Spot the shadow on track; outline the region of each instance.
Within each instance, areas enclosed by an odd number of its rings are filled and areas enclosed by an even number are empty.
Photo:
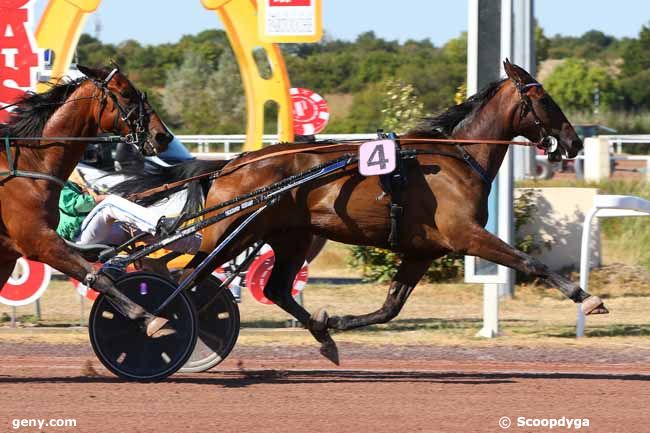
[[[473,373],[455,372],[407,371],[388,372],[384,371],[340,370],[231,370],[172,377],[159,384],[183,384],[214,385],[229,388],[240,388],[252,385],[267,384],[279,385],[308,384],[365,383],[432,383],[474,385],[483,385],[517,383],[517,379],[558,380],[570,379],[577,380],[611,380],[634,381],[650,381],[650,375],[636,374],[575,373],[519,372],[477,372]],[[82,376],[70,377],[11,377],[3,374],[0,378],[0,384],[35,383],[45,384],[50,383],[80,384],[95,383],[114,383],[119,384],[128,383],[118,378],[109,376],[86,377]]]

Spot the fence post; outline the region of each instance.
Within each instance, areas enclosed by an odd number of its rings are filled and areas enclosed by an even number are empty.
[[[584,140],[584,179],[587,181],[598,181],[609,178],[610,174],[610,165],[609,144],[608,140],[597,137],[589,137]]]
[[[79,293],[80,301],[80,326],[84,327],[85,322],[84,317],[85,319],[85,297],[80,294]]]

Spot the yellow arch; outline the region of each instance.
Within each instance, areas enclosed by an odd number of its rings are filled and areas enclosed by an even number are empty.
[[[290,83],[282,55],[277,45],[261,42],[257,32],[257,5],[255,0],[200,0],[206,9],[215,10],[223,22],[232,47],[239,64],[247,103],[247,121],[245,150],[261,149],[264,129],[264,104],[268,101],[275,101],[278,106],[278,140],[283,141],[293,141],[293,124],[289,90]],[[61,77],[69,66],[87,15],[95,11],[102,0],[50,0],[42,16],[36,31],[36,38],[40,48],[54,50],[55,56],[52,71],[52,77]],[[261,77],[253,56],[253,49],[262,48],[266,51],[272,70],[272,75],[268,80]],[[41,84],[38,90],[44,90]]]

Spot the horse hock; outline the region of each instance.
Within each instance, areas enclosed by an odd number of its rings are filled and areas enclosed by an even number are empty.
[[[167,326],[169,320],[162,317],[155,316],[133,301],[117,289],[110,277],[101,272],[87,274],[84,283],[88,286],[106,295],[110,303],[123,315],[132,320],[142,320],[144,329],[148,337],[154,338],[169,335],[175,331]]]

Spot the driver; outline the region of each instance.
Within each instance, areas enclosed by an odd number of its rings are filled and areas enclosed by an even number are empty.
[[[183,206],[184,200],[180,197],[172,198],[160,206],[143,207],[115,194],[107,195],[97,194],[80,186],[80,179],[74,173],[61,192],[59,203],[60,220],[56,232],[63,238],[82,245],[95,244],[120,245],[132,237],[129,231],[125,229],[121,223],[125,223],[141,232],[145,232],[155,235],[157,224],[161,217],[179,213]],[[197,252],[201,243],[201,235],[197,233],[174,242],[166,247],[174,251],[193,254]]]

